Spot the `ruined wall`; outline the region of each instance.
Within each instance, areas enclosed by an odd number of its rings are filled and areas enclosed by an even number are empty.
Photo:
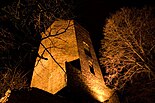
[[[79,23],[75,23],[75,27],[77,42],[79,55],[81,62],[81,68],[83,68],[82,71],[82,73],[88,73],[88,75],[95,75],[98,78],[103,80],[104,82],[103,78],[102,73],[100,69],[96,55],[89,35],[89,32],[78,24]],[[90,50],[87,50],[91,53],[89,54],[87,54],[84,50],[85,48]],[[90,67],[91,66],[92,66],[94,70],[94,74],[92,72],[91,74]]]
[[[102,102],[108,100],[112,94],[113,93],[112,90],[111,90],[104,85],[103,81],[99,79],[92,75],[87,75],[84,73],[83,73],[76,68],[75,68],[69,63],[67,63],[67,69],[68,85],[72,90],[73,91],[76,93],[80,94],[82,92],[87,94],[94,99],[100,101],[98,102]],[[115,103],[114,101],[113,103]]]
[[[54,94],[66,86],[66,75],[65,62],[68,61],[68,62],[74,60],[78,58],[77,44],[75,34],[74,26],[74,22],[71,20],[63,20],[59,21],[60,20],[56,21],[48,28],[46,32],[42,34],[42,38],[43,40],[41,42],[38,53],[40,56],[41,57],[37,57],[35,66],[33,74],[31,83],[31,87],[35,87],[46,91],[51,93]]]
[[[67,85],[72,88],[75,88],[71,90],[79,91],[83,91],[88,94],[93,98],[101,102],[105,101],[106,100],[111,96],[113,91],[106,87],[105,83],[104,82],[102,74],[97,60],[89,34],[86,30],[77,23],[72,20],[59,20],[57,21],[56,21],[48,28],[46,32],[42,34],[42,41],[38,52],[40,56],[36,60],[36,66],[35,66],[33,74],[31,83],[31,87],[35,87],[43,90],[53,94],[57,93],[59,91]],[[64,64],[67,63],[71,64],[70,66]],[[67,68],[67,72],[66,74],[66,70]]]
[[[75,29],[77,41],[78,49],[80,60],[80,64],[81,68],[80,70],[73,65],[72,66],[72,62],[67,64],[67,71],[68,85],[72,87],[70,88],[73,88],[73,90],[81,90],[88,94],[93,98],[101,102],[105,101],[105,100],[109,99],[109,98],[112,94],[112,90],[111,90],[107,87],[106,86],[104,82],[103,78],[98,62],[90,37],[88,32],[82,27],[77,23],[75,23]],[[85,50],[86,49],[88,50]],[[91,70],[92,69],[94,70]],[[75,78],[72,78],[73,77]]]

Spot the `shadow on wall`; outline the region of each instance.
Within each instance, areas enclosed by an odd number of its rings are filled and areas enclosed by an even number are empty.
[[[27,90],[13,91],[11,94],[7,103],[74,103],[70,101],[65,98],[53,95],[49,93],[42,90],[35,88],[31,88],[33,89]]]
[[[76,94],[79,99],[77,100],[79,100],[84,97],[85,101],[89,101],[87,102],[83,102],[86,103],[101,103],[107,101],[109,101],[110,97],[112,96],[113,92],[112,90],[105,86],[103,81],[99,79],[95,76],[91,74],[87,73],[82,73],[79,69],[74,67],[72,62],[66,62],[66,66],[67,76],[68,77],[67,80],[67,85],[71,90],[72,91]],[[112,101],[111,103],[119,103],[118,100],[119,101],[117,97],[114,96],[113,98],[117,101]],[[89,98],[88,100],[85,98]],[[79,102],[77,103],[82,103],[80,102]]]
[[[72,101],[74,101],[71,103],[102,103],[96,100],[91,97],[90,96],[89,94],[84,91],[80,89],[77,90],[77,91],[72,88],[71,88],[68,86],[67,86],[64,88],[55,95],[57,95],[67,98]]]

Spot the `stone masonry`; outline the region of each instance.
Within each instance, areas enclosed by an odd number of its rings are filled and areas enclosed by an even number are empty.
[[[83,85],[79,89],[85,88],[84,91],[89,94],[95,99],[102,102],[108,99],[112,94],[112,90],[106,87],[103,78],[97,59],[90,39],[88,31],[86,30],[73,20],[56,20],[47,30],[45,33],[42,33],[42,40],[38,51],[39,57],[37,57],[33,74],[31,83],[31,87],[35,87],[53,94],[55,94],[66,86],[69,85],[74,88],[74,87],[78,89],[79,85]],[[66,70],[67,68],[67,72],[66,74]]]

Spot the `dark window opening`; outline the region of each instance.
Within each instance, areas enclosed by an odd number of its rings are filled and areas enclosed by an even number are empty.
[[[88,51],[88,50],[84,48],[85,54],[90,57],[92,57],[90,51]]]
[[[92,55],[91,54],[89,45],[85,42],[83,40],[84,51],[86,55],[88,61],[90,72],[95,75],[94,69],[93,66],[93,62]]]
[[[74,60],[70,62],[69,63],[74,67],[79,70],[81,70],[80,59],[75,59],[77,60]]]
[[[84,42],[83,41],[84,47],[84,51],[86,55],[92,58],[90,51],[90,48],[88,44]]]
[[[90,72],[95,75],[94,69],[92,65],[91,67],[89,64]]]

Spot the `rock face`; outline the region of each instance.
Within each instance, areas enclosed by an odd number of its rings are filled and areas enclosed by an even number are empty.
[[[31,83],[31,87],[35,87],[48,92],[54,94],[61,90],[63,88],[68,85],[70,87],[74,89],[80,89],[88,94],[95,99],[101,102],[102,102],[108,99],[112,94],[112,90],[106,87],[103,78],[97,59],[90,39],[89,34],[86,30],[73,20],[57,20],[49,27],[45,33],[42,33],[42,39],[39,49],[38,53],[39,55],[36,60],[36,64],[34,70]]]

